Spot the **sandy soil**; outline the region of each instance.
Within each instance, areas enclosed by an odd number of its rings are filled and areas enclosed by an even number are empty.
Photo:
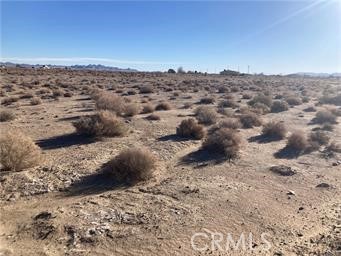
[[[338,80],[270,77],[224,77],[215,75],[127,74],[96,72],[1,70],[1,86],[6,95],[21,95],[26,91],[36,92],[48,83],[73,93],[73,97],[43,98],[43,104],[31,106],[28,99],[22,99],[10,105],[0,107],[14,110],[17,117],[14,121],[0,123],[1,131],[17,129],[34,139],[43,150],[44,160],[39,166],[19,172],[0,172],[0,255],[335,255],[339,255],[341,248],[341,154],[326,155],[322,148],[318,151],[298,156],[275,155],[285,147],[286,140],[268,142],[260,141],[257,136],[261,133],[261,127],[239,130],[244,142],[239,158],[233,161],[216,162],[200,151],[201,141],[180,139],[174,134],[181,120],[192,116],[196,105],[188,109],[181,108],[185,102],[195,103],[206,95],[213,96],[219,101],[225,95],[213,90],[218,86],[239,87],[239,91],[233,93],[242,107],[249,101],[241,98],[243,92],[257,93],[250,86],[270,90],[274,95],[285,92],[297,93],[303,85],[311,100],[282,113],[269,113],[261,116],[264,121],[275,120],[284,121],[290,131],[300,129],[309,132],[318,125],[310,123],[316,112],[303,112],[304,109],[315,104],[323,89],[329,86],[341,86]],[[125,120],[131,132],[125,137],[109,138],[93,141],[75,134],[72,121],[95,111],[94,103],[85,91],[90,87],[123,89],[123,93],[140,85],[152,85],[155,89],[153,93],[147,95],[154,104],[162,100],[168,100],[173,106],[172,110],[155,112],[162,118],[158,121],[146,120],[147,114],[140,114]],[[101,166],[124,149],[133,146],[149,148],[158,158],[155,174],[151,180],[132,186],[108,187],[97,175]],[[290,176],[281,176],[270,171],[270,166],[285,165],[294,169],[297,174]],[[226,247],[228,233],[236,242],[243,233],[246,237],[247,249]],[[341,126],[337,123],[329,134],[333,141],[341,142]],[[136,90],[137,94],[123,96],[139,103],[147,97]],[[211,232],[221,233],[223,241],[212,245]],[[207,234],[195,237],[193,245],[204,250],[195,250],[191,241],[193,235],[199,232]],[[260,237],[264,232],[271,246],[270,250]],[[251,231],[253,237],[250,250],[248,237]],[[164,86],[176,88],[172,91],[162,90]],[[317,110],[329,107],[325,105],[316,105]],[[179,88],[186,88],[189,80],[188,90],[181,92]],[[172,97],[174,92],[179,92],[179,96]],[[326,182],[327,187],[317,186]]]

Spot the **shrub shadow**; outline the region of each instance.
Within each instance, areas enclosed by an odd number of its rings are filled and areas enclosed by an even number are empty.
[[[175,134],[170,134],[172,135],[166,135],[158,138],[158,141],[176,141],[174,142],[179,141],[187,141],[191,140],[191,138],[187,138],[181,137]]]
[[[293,149],[287,146],[274,153],[274,157],[281,159],[293,159],[298,157],[304,154],[302,151]]]
[[[80,180],[75,182],[67,188],[65,190],[65,196],[70,197],[72,196],[89,195],[99,194],[110,190],[110,191],[121,188],[125,188],[128,186],[127,185],[120,183],[115,182],[109,175],[104,173],[100,171],[101,172],[94,173],[81,178]]]
[[[72,134],[67,134],[53,137],[36,141],[37,145],[43,149],[48,150],[61,148],[65,147],[69,147],[75,145],[82,145],[89,144],[95,142],[95,138],[89,137],[75,133],[70,133]]]
[[[248,142],[266,143],[268,143],[276,141],[280,141],[282,139],[280,138],[271,136],[261,135],[263,134],[259,135],[253,136],[248,139]]]
[[[81,117],[79,116],[69,116],[71,117],[67,117],[59,118],[58,121],[74,121],[79,119]]]
[[[211,153],[206,150],[200,149],[198,150],[190,153],[181,158],[181,163],[184,164],[193,164],[197,165],[193,168],[201,168],[210,165],[214,164],[213,165],[222,163],[228,160],[224,155],[216,153]]]

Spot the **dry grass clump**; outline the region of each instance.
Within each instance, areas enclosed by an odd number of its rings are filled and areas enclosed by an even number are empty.
[[[18,97],[14,96],[9,96],[11,97],[7,97],[3,99],[2,98],[1,104],[4,105],[9,105],[13,103],[18,101],[19,99]]]
[[[341,144],[338,144],[334,141],[332,142],[326,147],[326,151],[331,152],[341,153]]]
[[[119,116],[123,115],[125,104],[124,99],[121,97],[112,93],[104,92],[98,94],[94,94],[93,97],[96,103],[96,108],[99,110],[109,110],[114,112]]]
[[[111,137],[124,135],[127,131],[127,127],[123,120],[119,118],[113,113],[109,111],[101,111],[94,115],[81,117],[78,121],[73,122],[73,125],[76,129],[77,133],[89,136],[101,137],[102,136],[107,136]]]
[[[302,103],[302,99],[298,97],[294,96],[289,96],[291,97],[288,97],[285,99],[287,103],[291,106],[295,106],[303,104]]]
[[[155,114],[152,114],[150,115],[145,118],[149,120],[156,121],[161,120],[161,117],[160,116]]]
[[[323,124],[326,123],[335,124],[336,122],[337,116],[332,113],[331,111],[327,110],[322,110],[317,112],[315,117],[314,119],[315,123]]]
[[[326,132],[321,131],[317,131],[315,132],[311,132],[309,136],[309,141],[313,143],[317,143],[319,145],[327,145],[329,142],[330,138]]]
[[[121,183],[126,183],[132,185],[137,183],[141,181],[145,181],[149,179],[153,176],[153,171],[156,166],[156,159],[152,153],[146,149],[131,148],[123,151],[118,155],[103,166],[104,173],[108,174],[113,177],[116,182]]]
[[[248,93],[243,93],[242,98],[245,99],[251,99],[252,97],[252,95]]]
[[[207,125],[213,124],[217,122],[218,116],[217,112],[214,109],[207,106],[199,106],[195,111],[196,119],[197,119],[199,123]]]
[[[341,95],[340,93],[334,96],[335,95],[325,95],[319,99],[319,102],[322,104],[332,104],[337,106],[341,106]]]
[[[276,122],[272,121],[268,123],[267,123],[263,126],[262,133],[263,136],[268,137],[275,139],[280,139],[278,140],[285,138],[287,131],[286,127],[285,126],[282,122]]]
[[[16,116],[15,117],[15,113],[11,110],[3,110],[1,111],[0,112],[0,122],[4,122],[14,120]]]
[[[220,102],[219,101],[218,107],[221,108],[234,108],[238,107],[238,103],[236,102],[234,98],[230,98],[232,99],[227,99]]]
[[[203,97],[205,98],[200,99],[200,104],[212,104],[216,101],[215,100],[213,97]]]
[[[308,140],[304,133],[301,131],[294,131],[289,137],[287,143],[287,147],[294,150],[298,151],[302,151],[306,150],[309,145]]]
[[[305,112],[316,112],[317,111],[315,107],[311,106],[308,107],[302,110]]]
[[[223,128],[236,129],[234,130],[239,129],[243,126],[242,125],[239,120],[240,119],[234,118],[226,118],[224,119],[217,124],[216,126],[218,129]]]
[[[241,143],[241,139],[237,131],[232,129],[225,128],[221,128],[208,135],[207,139],[203,142],[202,148],[209,151],[209,152],[216,153],[224,155],[227,159],[232,159],[237,157],[240,150]]]
[[[171,107],[170,103],[166,102],[162,102],[158,104],[155,108],[155,110],[159,111],[164,110],[164,111],[172,109],[172,105]]]
[[[263,123],[262,122],[260,118],[257,114],[252,112],[248,112],[248,113],[243,114],[239,116],[239,119],[242,124],[244,128],[251,128],[259,126]]]
[[[199,124],[198,124],[196,120],[192,118],[188,118],[190,119],[183,120],[180,124],[176,129],[176,134],[179,136],[188,138],[201,139],[205,136],[205,131],[203,126]]]
[[[139,113],[140,109],[139,105],[134,103],[130,103],[132,104],[126,104],[124,107],[124,112],[125,116],[130,117],[137,115]]]
[[[257,103],[261,103],[265,105],[270,108],[272,104],[272,98],[270,96],[262,94],[259,94],[255,96],[252,100],[247,103],[252,106],[253,106]]]
[[[148,104],[144,105],[141,113],[144,114],[150,113],[154,112],[155,108],[152,104]]]
[[[273,113],[277,113],[281,112],[286,111],[289,109],[289,106],[287,102],[286,101],[276,100],[274,101],[273,102],[271,108],[271,112]]]
[[[25,135],[21,133],[17,132],[9,132],[2,135],[0,139],[0,162],[3,170],[10,171],[18,171],[38,165],[42,159],[41,155],[41,151],[39,147],[34,143],[32,139]]]
[[[30,104],[33,105],[37,105],[42,104],[42,100],[38,97],[34,97],[30,100]]]
[[[55,98],[63,96],[65,92],[61,89],[55,89],[53,90],[52,91],[52,96]]]
[[[266,105],[262,103],[258,102],[256,103],[252,106],[251,111],[259,114],[263,114],[262,115],[270,112],[270,108]]]
[[[153,87],[151,86],[142,86],[139,88],[139,92],[142,94],[153,93]]]

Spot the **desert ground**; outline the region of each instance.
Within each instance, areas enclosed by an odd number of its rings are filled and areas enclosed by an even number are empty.
[[[18,170],[3,168],[0,173],[0,255],[249,255],[338,255],[341,251],[341,124],[341,80],[336,78],[317,78],[252,75],[236,76],[192,74],[98,72],[49,69],[2,68],[1,73],[1,136],[18,133],[28,137],[40,148],[41,158],[31,167]],[[102,170],[105,164],[125,150],[131,148],[147,150],[153,155],[155,163],[151,177],[133,183],[115,180],[115,176],[106,175]],[[124,125],[124,134],[107,136],[103,133],[93,136],[76,129],[75,123],[102,110],[114,112],[118,98],[126,113],[116,111],[117,117]],[[209,146],[208,138],[219,129],[226,129],[234,142],[232,151],[219,152],[219,143]],[[177,130],[182,120],[193,118],[204,136],[182,136]],[[253,237],[251,246],[235,248],[226,246],[228,234],[237,242],[242,233],[248,237],[251,232]],[[270,121],[286,129],[283,136],[273,138],[264,128]],[[278,110],[273,106],[275,101],[279,101],[282,109]],[[271,248],[260,237],[264,232]],[[212,236],[212,232],[222,234],[222,239]],[[197,232],[207,234],[194,237]],[[105,98],[110,103],[102,104]],[[296,132],[297,137],[289,137]]]

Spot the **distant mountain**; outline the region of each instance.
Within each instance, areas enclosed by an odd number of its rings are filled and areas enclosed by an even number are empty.
[[[287,76],[296,77],[304,77],[302,76],[311,77],[341,77],[341,73],[322,73],[306,72],[298,72],[300,73],[296,73],[287,75]]]
[[[65,65],[55,65],[29,64],[20,64],[9,62],[0,62],[0,66],[11,67],[34,68],[60,68],[64,69],[81,70],[90,70],[103,71],[124,72],[138,72],[138,70],[129,68],[126,69],[122,68],[107,66],[98,64],[78,65],[73,65],[69,66]]]

